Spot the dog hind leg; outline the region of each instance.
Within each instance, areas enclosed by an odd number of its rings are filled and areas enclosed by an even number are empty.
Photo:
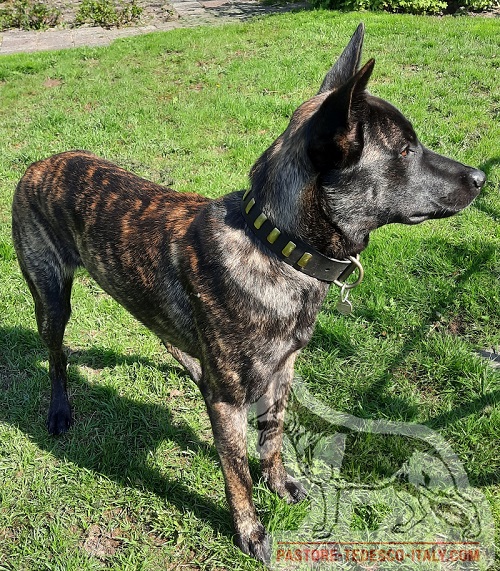
[[[36,215],[14,216],[13,236],[20,266],[34,300],[36,318],[39,335],[49,351],[49,374],[51,381],[51,398],[48,414],[47,425],[49,433],[55,435],[66,432],[72,423],[72,412],[67,393],[67,362],[62,345],[65,328],[71,313],[70,299],[74,270],[77,264],[64,262],[63,249],[47,225],[41,232],[40,222],[36,220]]]
[[[72,412],[67,393],[67,362],[62,345],[65,328],[71,314],[70,301],[72,278],[66,278],[61,283],[44,284],[40,289],[33,285],[29,277],[27,280],[34,298],[36,315],[39,334],[49,351],[49,374],[51,381],[51,397],[47,421],[47,427],[50,434],[56,435],[66,432],[72,424]]]
[[[72,278],[65,278],[60,284],[43,284],[41,288],[33,283],[30,277],[25,275],[35,302],[35,310],[39,334],[49,351],[49,374],[51,381],[51,397],[47,422],[49,434],[57,435],[66,432],[72,424],[72,414],[67,392],[67,362],[62,345],[65,328],[71,314],[70,297],[72,282]]]

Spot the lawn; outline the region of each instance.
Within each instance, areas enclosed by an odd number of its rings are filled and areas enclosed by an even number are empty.
[[[212,197],[246,187],[249,167],[285,127],[294,108],[317,91],[324,75],[360,21],[367,23],[364,57],[377,59],[369,89],[394,103],[411,119],[421,140],[432,149],[485,170],[489,180],[476,203],[456,217],[412,227],[395,225],[376,230],[363,257],[366,280],[353,292],[354,314],[344,318],[334,311],[339,291],[332,289],[321,312],[314,337],[298,361],[297,370],[309,392],[331,409],[365,419],[422,424],[439,433],[461,461],[471,485],[486,497],[500,531],[500,373],[476,352],[500,347],[500,81],[500,19],[459,17],[432,18],[388,15],[303,12],[221,27],[180,30],[119,41],[109,47],[1,57],[0,67],[0,570],[62,570],[262,569],[234,547],[223,482],[204,405],[198,390],[152,335],[103,292],[82,270],[73,288],[73,313],[64,338],[69,354],[70,395],[77,423],[64,437],[50,438],[44,426],[49,394],[47,355],[37,336],[31,297],[19,271],[10,237],[10,207],[15,184],[30,163],[64,149],[88,149],[157,182]],[[356,441],[356,453],[345,456],[344,478],[363,484],[386,478],[404,461],[405,444],[379,435]],[[256,505],[268,529],[300,524],[308,506],[288,507],[259,482],[258,463],[252,459]]]

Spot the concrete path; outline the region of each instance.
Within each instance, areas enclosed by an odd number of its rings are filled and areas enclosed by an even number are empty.
[[[306,8],[305,2],[299,2],[282,6],[264,6],[257,0],[204,0],[200,2],[196,0],[171,0],[170,4],[175,13],[175,17],[171,21],[143,26],[109,29],[94,27],[63,29],[51,29],[47,31],[28,31],[11,30],[0,33],[0,55],[48,50],[56,50],[68,48],[88,46],[92,47],[108,45],[116,39],[157,31],[165,31],[177,28],[244,20],[259,15],[289,11]]]

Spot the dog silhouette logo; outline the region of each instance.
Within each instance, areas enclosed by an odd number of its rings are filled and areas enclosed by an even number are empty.
[[[482,493],[470,486],[465,469],[449,445],[438,433],[423,425],[360,418],[332,410],[311,395],[302,381],[296,379],[285,417],[284,456],[287,467],[304,486],[308,494],[306,514],[296,529],[278,529],[273,535],[273,555],[270,566],[274,569],[351,568],[403,569],[405,564],[413,569],[423,568],[433,562],[443,569],[485,569],[494,562],[494,524],[489,504]],[[266,415],[273,412],[258,405],[249,418],[249,448],[257,455],[260,447],[276,436],[272,424],[264,422]],[[267,430],[257,432],[258,424],[266,426]]]

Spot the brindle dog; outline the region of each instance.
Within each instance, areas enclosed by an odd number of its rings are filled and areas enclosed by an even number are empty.
[[[66,359],[62,348],[63,334],[70,315],[70,295],[75,268],[83,265],[100,286],[157,335],[199,386],[207,407],[222,468],[239,548],[261,561],[269,561],[271,544],[254,508],[246,445],[247,409],[255,401],[264,412],[259,427],[263,434],[260,451],[263,476],[270,488],[293,503],[306,497],[303,486],[286,473],[281,457],[283,418],[297,354],[310,340],[318,312],[332,281],[346,267],[344,259],[359,254],[367,245],[369,232],[393,221],[411,224],[455,214],[468,205],[478,194],[485,181],[484,173],[432,152],[420,144],[410,123],[395,107],[365,91],[375,60],[359,67],[364,28],[360,25],[335,65],[328,72],[317,95],[297,108],[286,130],[257,161],[250,172],[251,188],[212,200],[193,194],[181,194],[140,178],[85,151],[65,152],[31,165],[19,183],[13,202],[13,237],[21,268],[34,299],[38,330],[49,351],[49,370],[52,386],[47,428],[52,435],[67,431],[73,420],[66,387]],[[267,230],[259,235],[258,228],[265,222]]]

